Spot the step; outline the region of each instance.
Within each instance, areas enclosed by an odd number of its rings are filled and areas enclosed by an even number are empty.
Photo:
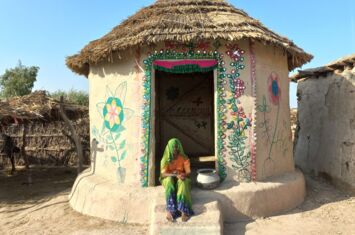
[[[151,216],[150,233],[152,235],[207,235],[219,235],[223,234],[223,221],[220,209],[219,201],[213,201],[208,203],[202,204],[197,204],[193,205],[193,209],[195,213],[187,222],[182,222],[180,217],[174,223],[166,221],[166,205],[157,203],[153,207]]]

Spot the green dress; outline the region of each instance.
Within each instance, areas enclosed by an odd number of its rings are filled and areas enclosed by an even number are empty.
[[[161,173],[160,180],[165,190],[166,202],[166,206],[167,210],[171,213],[174,219],[181,216],[181,212],[189,216],[193,215],[191,195],[191,181],[188,177],[183,180],[177,178],[173,176],[166,177],[162,177],[162,173],[172,173],[176,171],[180,173],[190,174],[190,162],[188,158],[185,154],[182,147],[181,143],[178,139],[174,138],[169,141],[165,149],[163,157],[161,161]],[[176,160],[173,158],[174,146],[177,146],[179,154]]]

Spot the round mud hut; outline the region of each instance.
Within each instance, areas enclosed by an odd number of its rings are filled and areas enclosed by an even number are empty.
[[[301,66],[313,58],[288,39],[273,32],[241,10],[237,9],[223,0],[158,0],[152,5],[142,9],[100,39],[91,42],[76,55],[68,57],[66,63],[71,70],[88,78],[90,99],[91,167],[77,178],[70,196],[70,204],[76,210],[82,213],[107,219],[132,223],[149,223],[160,206],[164,204],[163,191],[158,181],[160,162],[164,148],[170,138],[175,137],[180,139],[191,162],[193,172],[204,167],[215,168],[221,180],[220,186],[213,190],[203,190],[193,187],[192,194],[194,205],[203,205],[209,202],[217,201],[225,222],[251,217],[266,216],[285,211],[298,205],[304,200],[305,186],[303,175],[294,169],[293,148],[290,124],[289,91],[289,71]]]

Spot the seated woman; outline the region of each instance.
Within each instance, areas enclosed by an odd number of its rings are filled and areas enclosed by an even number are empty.
[[[192,204],[190,192],[191,190],[191,181],[189,177],[191,171],[190,168],[190,162],[188,158],[185,154],[182,147],[181,143],[178,139],[174,138],[169,141],[165,149],[163,157],[161,161],[161,171],[160,180],[165,190],[167,209],[167,220],[172,222],[181,215],[182,221],[186,222],[194,213],[192,209]]]

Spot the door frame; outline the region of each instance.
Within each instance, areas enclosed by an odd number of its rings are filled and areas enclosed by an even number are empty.
[[[156,52],[143,61],[145,66],[145,75],[143,79],[143,105],[141,139],[142,143],[141,147],[142,155],[140,158],[140,169],[141,183],[142,187],[155,186],[155,120],[155,98],[156,94],[155,87],[155,69],[153,63],[156,60],[177,61],[189,59],[200,60],[216,60],[217,64],[215,68],[209,71],[214,71],[214,90],[215,134],[215,141],[216,169],[222,181],[226,178],[227,174],[226,167],[226,145],[225,134],[226,128],[225,124],[227,107],[226,106],[226,92],[224,87],[227,82],[227,75],[223,55],[216,51],[202,54],[199,52],[177,53],[173,54],[170,50]]]
[[[152,101],[152,105],[154,112],[152,112],[152,131],[151,138],[154,140],[151,144],[151,149],[153,158],[152,159],[151,166],[154,167],[154,171],[151,172],[151,176],[157,172],[156,167],[160,165],[155,160],[159,159],[158,154],[162,154],[155,148],[160,148],[165,146],[161,139],[161,136],[155,136],[161,134],[161,127],[158,123],[163,119],[159,115],[161,112],[162,107],[160,107],[159,100],[159,94],[157,93],[161,91],[161,83],[157,77],[157,72],[158,71],[154,70],[154,75],[152,82],[152,86],[154,86],[153,94],[152,95],[153,99]],[[209,87],[209,93],[212,97],[212,105],[211,103],[213,113],[210,117],[211,121],[211,133],[209,133],[213,135],[213,142],[209,144],[214,156],[216,156],[217,146],[217,132],[216,117],[217,119],[216,111],[217,113],[216,100],[217,96],[216,95],[217,78],[217,74],[216,70],[208,72],[212,76],[208,78],[211,83]],[[184,133],[190,140],[203,147],[202,143],[200,143],[192,137]],[[157,175],[154,175],[155,181],[155,185],[157,185]],[[196,86],[193,90],[200,87],[202,84],[202,82]],[[160,77],[160,79],[170,79],[166,78]],[[215,163],[215,168],[217,171],[217,166]],[[157,144],[159,138],[159,146]],[[173,123],[167,122],[171,125]],[[170,74],[167,71],[166,74]],[[176,126],[175,128],[179,130]]]

